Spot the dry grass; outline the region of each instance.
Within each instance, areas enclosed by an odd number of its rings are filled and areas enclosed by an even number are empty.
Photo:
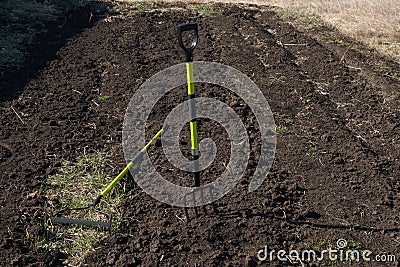
[[[76,208],[81,208],[89,206],[92,202],[105,187],[114,177],[113,176],[119,171],[111,159],[113,154],[93,153],[95,154],[84,154],[73,162],[65,160],[61,160],[61,166],[57,174],[49,176],[44,183],[43,187],[48,199],[45,209],[50,214],[54,214],[58,211],[65,209]],[[43,233],[39,234],[35,231],[26,231],[25,244],[43,251],[47,251],[58,250],[66,254],[67,258],[64,264],[71,266],[78,266],[82,259],[87,253],[96,249],[98,242],[110,235],[110,233],[97,228],[91,228],[72,225],[60,226],[62,225],[54,225],[47,219],[42,221]],[[119,206],[124,200],[127,190],[124,184],[117,184],[107,196],[103,198],[98,208],[113,215],[112,231],[118,231],[118,227],[122,220],[122,216]],[[87,209],[82,211],[68,211],[56,216],[95,221],[107,221],[106,217],[95,212],[91,209]]]
[[[304,14],[309,16],[316,14],[326,22],[335,27],[344,34],[362,42],[389,56],[395,60],[400,61],[400,0],[308,0],[211,0],[196,0],[189,3],[225,2],[223,3],[246,3],[262,5],[270,5],[280,7],[292,12],[297,12],[300,16]],[[125,1],[136,1],[134,0],[122,0]],[[177,2],[171,0],[167,2]]]
[[[256,2],[272,4],[286,9],[317,14],[325,21],[334,26],[343,33],[357,40],[361,41],[399,61],[400,61],[400,0],[354,0],[350,1],[340,0],[305,0],[301,1],[287,0],[273,0],[269,1],[258,1]]]

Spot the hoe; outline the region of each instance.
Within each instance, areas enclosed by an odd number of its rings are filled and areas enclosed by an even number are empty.
[[[194,100],[195,100],[193,65],[193,52],[198,42],[198,25],[195,23],[189,23],[187,24],[178,25],[178,41],[181,48],[185,51],[186,59],[186,65],[188,89],[188,99],[191,100],[189,106],[190,125],[191,145],[191,151],[194,168],[194,183],[195,189],[185,194],[183,198],[184,203],[186,207],[189,199],[192,203],[197,217],[199,215],[196,198],[204,199],[204,195],[207,194],[211,200],[212,206],[214,213],[219,213],[213,201],[214,189],[212,185],[200,187],[200,175],[198,159],[199,159],[199,147],[197,131],[196,113]],[[99,227],[107,229],[111,228],[112,215],[96,208],[102,198],[106,196],[109,192],[129,170],[134,165],[140,162],[146,152],[154,140],[160,137],[166,129],[164,128],[159,131],[127,165],[98,196],[91,204],[85,207],[81,207],[65,209],[58,212],[52,217],[49,218],[53,223],[64,224],[71,224],[82,225],[92,227]],[[59,217],[60,215],[71,211],[88,210],[90,209],[108,219],[105,221],[96,221],[76,219],[63,217]],[[193,39],[190,46],[186,47],[181,34],[188,31],[193,31]],[[190,219],[187,206],[184,210],[188,222]],[[204,204],[203,206],[203,210],[205,214],[207,214],[207,210]]]
[[[159,138],[165,130],[164,128],[157,132],[157,133],[143,148],[127,165],[107,186],[98,196],[91,204],[85,207],[81,207],[65,209],[58,212],[52,217],[49,218],[53,223],[64,224],[69,224],[82,225],[92,227],[98,227],[107,229],[111,229],[112,215],[103,211],[97,209],[96,207],[100,202],[102,198],[106,196],[109,192],[119,181],[123,177],[124,177],[129,170],[132,166],[139,163],[148,149],[155,139]],[[107,221],[94,221],[77,219],[61,217],[57,217],[66,212],[73,211],[84,210],[88,210],[91,209],[95,212],[105,217],[106,217]]]

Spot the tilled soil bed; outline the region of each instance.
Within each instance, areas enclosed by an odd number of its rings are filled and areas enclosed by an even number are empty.
[[[276,252],[272,259],[260,260],[257,254],[267,246],[269,250],[316,250],[318,254],[329,247],[336,248],[336,240],[345,239],[349,249],[370,250],[374,261],[376,255],[400,255],[399,215],[400,163],[400,114],[399,81],[394,73],[399,73],[399,66],[372,53],[361,45],[328,28],[317,26],[307,31],[297,30],[292,23],[281,20],[272,8],[247,5],[216,5],[209,7],[215,12],[197,12],[187,6],[158,4],[146,10],[120,5],[109,15],[70,39],[57,53],[56,58],[25,84],[21,94],[0,104],[0,129],[1,247],[0,260],[3,266],[48,266],[61,265],[66,256],[58,251],[43,251],[27,246],[26,232],[43,234],[46,194],[40,184],[46,177],[59,171],[59,159],[73,160],[84,153],[119,151],[114,159],[123,169],[125,162],[122,156],[121,134],[125,112],[131,97],[143,82],[159,71],[184,61],[184,55],[177,44],[176,25],[195,20],[199,25],[199,44],[195,51],[195,60],[218,62],[234,67],[250,77],[262,91],[272,109],[277,127],[277,148],[274,162],[267,178],[259,189],[252,193],[246,192],[257,163],[260,139],[257,124],[247,106],[226,90],[206,85],[196,85],[197,96],[216,98],[230,105],[241,118],[249,132],[252,153],[245,175],[230,193],[216,202],[220,214],[202,215],[185,223],[182,209],[158,202],[138,187],[132,189],[122,207],[124,222],[118,230],[94,245],[95,250],[87,253],[82,262],[83,266],[261,266],[313,265],[304,261],[278,260]],[[229,160],[230,153],[226,134],[218,124],[206,120],[199,123],[199,138],[211,137],[218,145],[217,162],[201,173],[207,182],[217,178]],[[148,137],[156,132],[169,110],[186,99],[186,90],[181,88],[173,91],[154,108],[147,129]],[[177,181],[177,177],[192,178],[157,156],[162,149],[155,146],[150,154],[168,180]],[[318,265],[398,266],[398,262],[353,262],[329,261],[327,257]],[[393,70],[383,76],[372,61]],[[336,36],[342,42],[335,42],[326,36]],[[189,138],[186,129],[182,134],[182,139]],[[14,84],[20,84],[17,76]]]

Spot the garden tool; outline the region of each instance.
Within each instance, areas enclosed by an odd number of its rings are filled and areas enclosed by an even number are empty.
[[[158,132],[143,148],[126,166],[107,186],[98,196],[91,204],[85,207],[71,208],[62,210],[56,213],[54,217],[50,217],[50,219],[53,223],[66,224],[70,224],[83,225],[91,227],[99,227],[109,229],[111,226],[112,219],[112,215],[103,211],[97,209],[96,206],[100,203],[101,199],[107,195],[110,191],[119,181],[123,177],[124,177],[131,167],[140,162],[146,152],[153,142],[155,140],[160,137],[166,128],[165,127]],[[59,215],[70,211],[87,210],[92,209],[93,211],[102,215],[106,217],[108,221],[95,221],[75,219],[72,218],[58,217]]]
[[[187,75],[188,91],[189,107],[189,111],[191,143],[191,153],[194,166],[193,172],[194,178],[194,187],[200,187],[200,175],[198,159],[199,159],[199,148],[197,130],[196,114],[195,103],[194,78],[193,71],[193,52],[197,45],[198,41],[198,27],[197,23],[189,23],[187,24],[182,24],[177,27],[178,31],[178,41],[181,48],[185,51],[186,59],[186,67]],[[185,194],[184,201],[186,202],[188,196],[191,195],[195,211],[197,217],[198,215],[198,211],[196,205],[196,192],[199,191],[200,193],[200,197],[204,197],[204,188],[200,189],[200,188]],[[187,47],[184,43],[182,34],[185,32],[193,32],[193,39],[191,44]],[[187,219],[189,220],[188,211],[186,206],[185,209],[185,214]],[[207,213],[205,206],[203,205],[204,212]],[[214,204],[213,205],[214,211],[216,211]],[[213,191],[211,188],[211,195]]]
[[[188,202],[188,199],[192,201],[195,211],[196,216],[199,216],[199,213],[196,206],[197,206],[197,197],[198,197],[204,202],[205,197],[209,198],[209,202],[211,203],[212,207],[214,213],[218,213],[218,211],[214,203],[214,199],[213,196],[214,192],[214,188],[212,184],[208,184],[208,185],[197,187],[191,191],[185,194],[184,193],[183,201],[184,205],[186,206]],[[189,212],[188,214],[188,209],[185,207],[184,212],[185,210],[185,216],[188,222],[189,220],[190,222]],[[205,214],[208,214],[208,212],[204,204],[203,206],[203,210]]]

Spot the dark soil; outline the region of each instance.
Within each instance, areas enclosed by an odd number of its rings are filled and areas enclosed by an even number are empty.
[[[216,202],[220,214],[194,218],[188,223],[182,222],[183,210],[160,203],[138,188],[133,189],[123,206],[125,222],[119,231],[95,245],[96,250],[87,255],[82,264],[90,266],[284,266],[297,264],[277,260],[262,262],[257,259],[257,252],[267,246],[269,250],[312,249],[319,251],[335,246],[337,239],[342,238],[374,253],[400,256],[399,241],[400,138],[399,81],[375,71],[373,61],[399,72],[399,66],[373,53],[354,41],[345,38],[342,45],[331,43],[324,36],[338,34],[330,28],[318,27],[308,32],[298,31],[291,23],[282,21],[272,9],[267,7],[217,5],[212,8],[220,10],[219,15],[201,15],[179,6],[163,6],[144,12],[119,6],[113,15],[101,20],[70,39],[35,77],[24,78],[23,90],[18,98],[4,100],[0,105],[0,130],[1,246],[0,259],[4,266],[47,266],[62,265],[65,255],[56,251],[39,251],[27,245],[26,232],[43,234],[44,206],[47,200],[40,184],[47,176],[58,172],[58,159],[72,160],[85,152],[121,150],[121,134],[124,115],[131,96],[144,81],[161,70],[184,61],[184,55],[177,44],[176,27],[181,22],[196,21],[199,25],[200,42],[195,52],[195,60],[220,62],[238,69],[252,79],[260,88],[271,106],[277,125],[288,129],[279,133],[275,161],[263,186],[253,193],[247,193],[247,187],[256,166],[259,148],[258,126],[248,108],[240,102],[234,102],[228,92],[207,85],[196,85],[198,95],[217,98],[229,104],[241,117],[249,131],[252,153],[245,177],[228,195]],[[172,107],[186,99],[185,90],[176,90],[161,100],[152,113],[152,122],[148,124],[149,137],[157,131],[163,118]],[[203,120],[199,126],[200,138],[210,137],[220,144],[227,142],[226,133],[215,123]],[[223,171],[223,164],[229,160],[229,146],[219,145],[217,162],[201,174],[211,180]],[[353,266],[400,266],[396,263],[352,262]],[[162,173],[174,182],[178,176],[193,179],[176,169]],[[161,164],[161,169],[167,170],[171,166],[157,156],[158,147],[150,151],[153,159]],[[19,77],[15,76],[2,85],[2,93],[8,85],[21,84]],[[114,158],[124,167],[122,153]],[[42,68],[43,64],[31,64],[30,69]],[[188,132],[182,132],[183,146]],[[324,261],[320,266],[331,266],[331,262]],[[104,101],[98,96],[111,96]]]

